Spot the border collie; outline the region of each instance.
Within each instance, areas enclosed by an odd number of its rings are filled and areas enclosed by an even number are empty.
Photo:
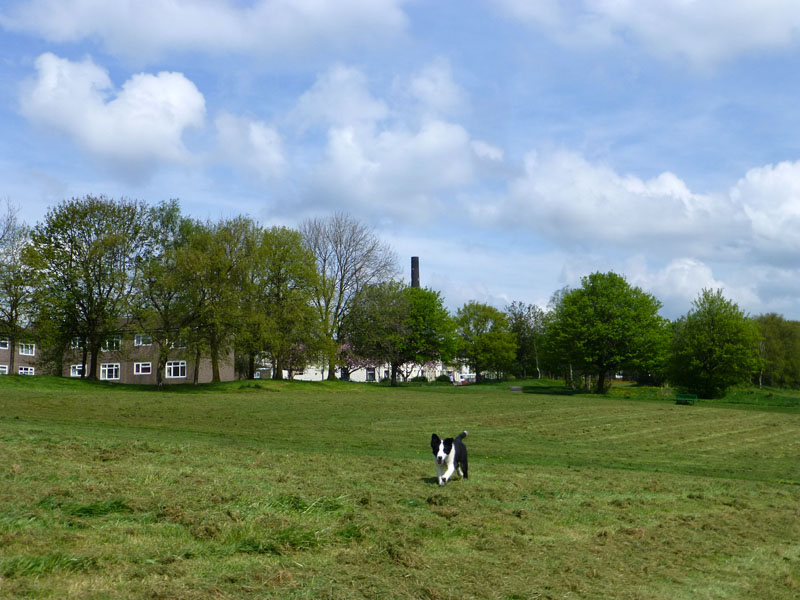
[[[431,446],[435,458],[439,485],[444,486],[457,468],[459,475],[464,479],[468,478],[468,465],[467,450],[462,441],[469,433],[465,430],[459,435],[455,439],[451,438],[441,439],[434,433],[431,439]]]

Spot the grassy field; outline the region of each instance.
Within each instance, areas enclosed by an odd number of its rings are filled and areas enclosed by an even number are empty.
[[[561,394],[557,386],[517,381],[524,393],[511,392],[509,384],[460,387],[415,386],[397,389],[345,383],[251,382],[157,391],[60,379],[0,377],[0,598],[132,599],[137,598],[431,598],[787,599],[800,597],[800,405],[791,393],[738,391],[729,400],[678,406],[661,390],[621,387],[605,398]],[[437,486],[429,442],[431,433],[453,435],[469,429],[470,479]]]

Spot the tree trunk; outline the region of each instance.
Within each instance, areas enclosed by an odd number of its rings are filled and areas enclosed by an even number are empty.
[[[17,340],[15,336],[9,336],[9,374],[15,374],[15,355],[17,344]]]
[[[80,376],[83,380],[86,376],[87,356],[88,349],[87,351],[87,345],[84,341],[82,350],[81,369],[81,374]]]
[[[98,356],[100,348],[100,344],[92,341],[91,346],[91,364],[87,379],[92,380],[96,380],[98,377],[97,371],[98,369]]]
[[[393,387],[397,386],[397,379],[398,365],[395,363],[391,363],[391,386]]]
[[[199,383],[199,373],[201,354],[199,346],[196,351],[194,366],[193,384],[196,385]]]
[[[606,370],[601,370],[598,375],[597,388],[597,393],[604,394],[606,390],[605,388],[606,384]]]
[[[249,355],[248,364],[248,370],[247,377],[251,380],[255,378],[255,353],[251,352]]]

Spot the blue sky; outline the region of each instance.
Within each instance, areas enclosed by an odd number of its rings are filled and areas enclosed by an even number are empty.
[[[395,248],[407,279],[411,255],[420,256],[422,284],[441,291],[451,309],[473,299],[502,307],[514,300],[545,305],[555,291],[596,270],[614,270],[664,302],[663,315],[673,318],[686,313],[703,287],[718,288],[750,313],[776,312],[800,320],[800,110],[800,6],[792,0],[369,0],[148,0],[6,0],[0,10],[0,198],[20,207],[21,218],[32,224],[64,198],[94,194],[141,199],[151,203],[178,197],[185,213],[204,220],[246,214],[266,225],[295,226],[308,217],[348,211]]]

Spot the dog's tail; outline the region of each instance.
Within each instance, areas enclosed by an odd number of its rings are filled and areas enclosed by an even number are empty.
[[[456,439],[461,440],[467,436],[468,435],[468,431],[464,430],[461,434],[458,435]]]

